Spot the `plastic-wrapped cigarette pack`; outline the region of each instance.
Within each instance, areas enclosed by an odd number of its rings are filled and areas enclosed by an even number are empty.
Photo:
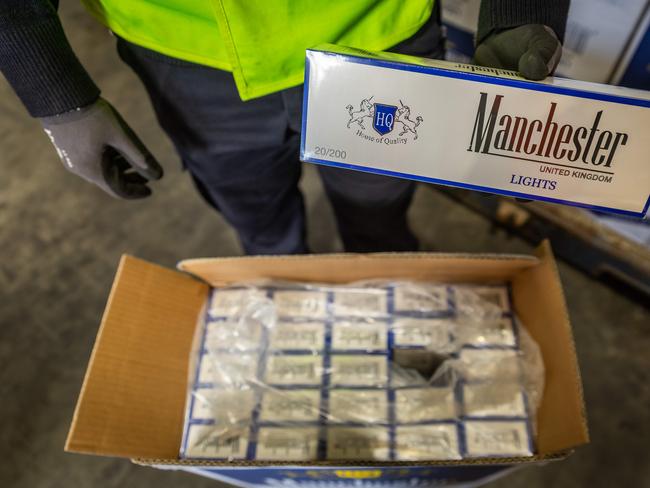
[[[334,460],[455,460],[480,457],[522,457],[534,455],[535,414],[543,390],[544,370],[539,349],[513,314],[508,284],[483,285],[375,281],[342,286],[283,283],[268,283],[213,289],[201,326],[197,328],[196,347],[193,354],[181,458],[190,459],[290,461]]]

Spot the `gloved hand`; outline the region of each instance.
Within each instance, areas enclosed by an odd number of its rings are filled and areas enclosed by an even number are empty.
[[[46,133],[55,147],[65,167],[73,173],[96,185],[109,194],[117,198],[132,199],[143,198],[151,194],[151,190],[147,185],[148,181],[161,179],[163,172],[162,168],[156,160],[118,113],[106,100],[99,98],[96,102],[89,106],[55,116],[39,119]]]
[[[518,71],[523,76],[532,80],[540,80],[553,73],[561,57],[562,46],[553,30],[546,26],[539,24],[528,24],[513,28],[495,32],[486,37],[476,48],[474,58],[475,64],[484,66]]]

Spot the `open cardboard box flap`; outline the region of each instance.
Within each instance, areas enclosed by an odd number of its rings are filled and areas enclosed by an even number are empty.
[[[377,278],[464,282],[511,281],[515,311],[540,346],[546,367],[546,387],[538,415],[537,456],[522,461],[552,458],[589,441],[579,371],[564,298],[550,246],[545,241],[536,252],[538,258],[527,256],[438,254],[409,254],[329,255],[195,259],[179,263],[179,271],[171,270],[128,256],[122,258],[116,275],[82,387],[66,444],[66,451],[144,459],[159,464],[184,462],[177,459],[182,435],[185,402],[188,389],[188,368],[194,332],[207,299],[209,287],[264,278],[285,280],[338,283]],[[311,465],[329,464],[312,460]],[[502,464],[504,459],[495,459],[493,463]],[[473,461],[463,460],[459,464],[469,464]],[[205,462],[210,465],[229,463]]]

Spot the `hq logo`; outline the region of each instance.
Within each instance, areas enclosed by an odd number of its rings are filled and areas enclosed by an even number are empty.
[[[361,100],[358,111],[354,109],[353,105],[346,105],[349,117],[347,128],[357,128],[356,136],[375,142],[382,142],[388,144],[405,144],[410,136],[415,141],[418,137],[417,127],[423,122],[423,118],[419,115],[412,119],[410,107],[399,100],[399,106],[380,103],[372,103],[373,96]],[[371,123],[371,127],[379,137],[367,132],[366,123]],[[399,133],[386,137],[394,131]]]

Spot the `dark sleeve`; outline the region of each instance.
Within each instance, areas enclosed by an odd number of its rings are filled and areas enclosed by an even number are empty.
[[[55,115],[91,104],[99,97],[99,90],[75,55],[65,36],[53,2],[49,0],[0,0],[0,69],[29,112],[34,117],[42,117]]]
[[[488,35],[497,30],[515,27],[526,24],[543,24],[553,29],[561,42],[563,41],[570,0],[482,0],[479,17],[477,37],[477,44],[483,41]]]

